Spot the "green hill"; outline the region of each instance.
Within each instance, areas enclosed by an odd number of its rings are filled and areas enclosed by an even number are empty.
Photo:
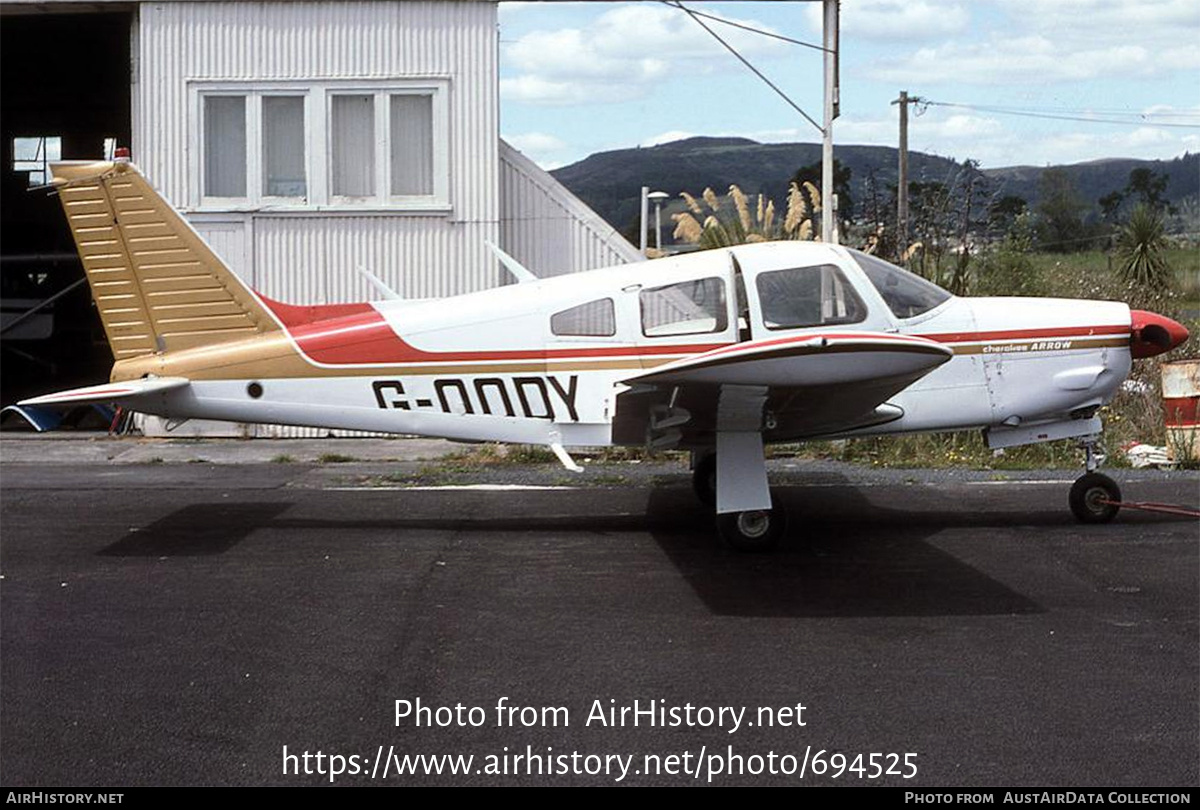
[[[696,137],[652,147],[626,149],[594,154],[576,163],[553,171],[553,175],[618,229],[636,228],[641,185],[676,196],[683,191],[698,195],[706,186],[724,194],[732,183],[748,194],[766,193],[779,204],[786,194],[788,180],[798,168],[821,161],[821,147],[815,143],[762,144],[745,138]],[[1132,168],[1145,167],[1170,176],[1166,197],[1173,202],[1200,195],[1200,155],[1186,155],[1171,161],[1115,159],[1065,166],[1082,198],[1094,207],[1099,196],[1124,188]],[[835,157],[852,171],[851,189],[855,217],[861,216],[874,187],[876,199],[886,206],[897,179],[897,150],[891,147],[850,145],[835,147]],[[1031,206],[1037,203],[1039,177],[1046,167],[1022,166],[987,170],[983,173],[996,182],[992,192],[997,195],[1013,194],[1025,198]],[[962,166],[953,159],[917,152],[909,152],[910,180],[926,182],[951,180]]]

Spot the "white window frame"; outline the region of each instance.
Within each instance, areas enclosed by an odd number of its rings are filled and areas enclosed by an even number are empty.
[[[189,206],[195,211],[367,211],[441,214],[450,212],[449,109],[450,81],[448,77],[425,77],[407,79],[365,80],[310,80],[243,82],[193,80],[188,84],[192,117],[190,129]],[[332,98],[336,95],[372,95],[375,106],[375,193],[369,197],[347,197],[332,194]],[[304,97],[306,198],[266,196],[263,192],[263,141],[262,98],[269,96],[300,96]],[[246,198],[211,197],[204,194],[204,99],[213,95],[246,97]],[[428,195],[391,196],[390,99],[392,95],[429,95],[432,101],[433,193]]]

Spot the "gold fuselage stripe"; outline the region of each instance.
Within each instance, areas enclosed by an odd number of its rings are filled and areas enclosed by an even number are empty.
[[[387,375],[428,376],[454,374],[466,375],[546,372],[648,370],[690,355],[686,353],[671,355],[631,356],[614,359],[557,358],[503,362],[418,363],[387,365],[319,366],[304,358],[282,331],[255,338],[181,351],[121,360],[114,365],[111,379],[115,382],[140,378],[148,374],[160,376],[180,376],[195,380],[335,378]],[[991,341],[950,345],[956,356],[982,355],[1017,356],[1050,352],[1079,351],[1130,345],[1128,336],[1108,337],[1081,336],[1069,338],[1029,339],[1018,341]]]

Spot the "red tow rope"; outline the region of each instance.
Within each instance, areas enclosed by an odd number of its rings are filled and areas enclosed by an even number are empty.
[[[1200,518],[1200,510],[1193,509],[1178,505],[1149,502],[1114,501],[1107,499],[1097,499],[1095,502],[1106,505],[1113,505],[1124,508],[1190,517]]]

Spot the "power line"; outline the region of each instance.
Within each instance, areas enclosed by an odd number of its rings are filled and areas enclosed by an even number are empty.
[[[1067,107],[1047,106],[1028,107],[995,105],[988,105],[993,108],[1017,112],[1078,114],[1083,115],[1105,115],[1143,118],[1153,116],[1195,118],[1200,118],[1200,109],[1194,110],[1163,110],[1159,111],[1133,110],[1126,108]]]
[[[823,52],[828,50],[820,45],[799,40],[774,32],[740,23],[721,17],[696,10],[682,9],[695,16],[703,17],[710,20],[768,37],[776,39],[800,46]],[[659,0],[662,4],[678,8],[684,8],[677,2],[671,2],[671,0]]]
[[[677,1],[668,3],[686,13],[699,25],[719,42],[761,80],[766,84],[790,106],[796,111],[820,132],[824,132],[823,127],[819,124],[783,91],[710,27],[695,12]]]
[[[1141,121],[1130,117],[1122,118],[1091,115],[1071,115],[1037,111],[1026,109],[925,100],[924,105],[958,108],[1023,117],[1119,125],[1146,125],[1177,128],[1200,129],[1200,123],[1195,124],[1172,122],[1157,122],[1146,120],[1150,114],[1139,114]],[[1123,115],[1132,116],[1136,114],[1130,113]]]

